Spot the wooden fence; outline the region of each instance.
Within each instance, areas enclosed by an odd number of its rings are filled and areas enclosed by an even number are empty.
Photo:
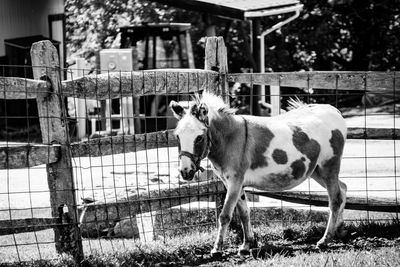
[[[47,164],[48,187],[49,185],[52,218],[34,218],[0,221],[0,234],[6,234],[54,228],[56,249],[59,253],[64,252],[72,254],[78,262],[83,257],[82,240],[80,230],[76,194],[72,169],[72,157],[91,156],[102,156],[130,152],[136,152],[147,149],[177,146],[177,141],[171,130],[141,134],[106,137],[73,143],[69,141],[68,117],[62,98],[69,97],[100,100],[121,97],[135,97],[148,95],[190,93],[199,92],[206,89],[220,94],[225,88],[225,84],[221,84],[221,73],[215,70],[223,69],[219,58],[226,57],[226,49],[221,38],[209,38],[207,42],[206,70],[171,69],[131,72],[124,72],[89,75],[73,80],[61,81],[57,50],[50,42],[44,41],[33,44],[31,51],[33,70],[35,80],[11,77],[0,77],[0,99],[36,99],[37,101],[42,139],[42,144],[10,145],[0,146],[0,169],[28,168],[43,164]],[[195,188],[182,186],[178,189],[162,192],[156,191],[136,196],[136,200],[130,200],[129,204],[134,206],[136,211],[145,212],[151,204],[153,211],[159,209],[181,204],[194,198],[200,199],[204,196],[224,194],[224,189],[221,183],[206,182]],[[117,203],[121,208],[128,203]],[[162,200],[166,200],[167,207]]]
[[[0,146],[0,169],[28,168],[46,163],[52,213],[52,218],[41,218],[0,221],[0,235],[49,228],[54,228],[57,251],[70,253],[79,261],[83,256],[81,232],[79,224],[76,194],[72,169],[72,158],[83,156],[101,156],[129,152],[136,152],[147,149],[177,146],[177,141],[171,130],[140,134],[104,137],[71,143],[68,134],[68,122],[66,108],[62,101],[63,97],[71,97],[89,99],[107,99],[115,97],[136,97],[145,95],[191,93],[209,89],[227,98],[228,94],[227,82],[236,82],[271,86],[271,99],[274,115],[280,108],[280,86],[345,90],[376,91],[386,91],[397,95],[400,90],[399,73],[359,72],[312,72],[290,73],[240,74],[227,74],[226,48],[221,37],[207,39],[206,48],[205,70],[191,69],[167,69],[132,72],[124,72],[88,75],[74,80],[61,81],[57,51],[49,41],[34,43],[31,52],[35,80],[9,77],[0,77],[0,99],[24,99],[33,98],[37,100],[43,144],[12,145]],[[154,210],[182,204],[182,199],[189,199],[194,197],[198,200],[205,196],[216,195],[217,206],[221,206],[224,190],[220,182],[206,182],[190,188],[183,187],[166,192],[153,192],[149,194],[136,196],[133,213],[147,211],[146,205],[152,205]],[[381,139],[400,140],[400,128],[349,128],[348,138],[357,139]],[[284,194],[280,193],[252,191],[253,193],[295,202],[319,205],[327,205],[327,200],[324,196],[301,195],[293,193]],[[355,199],[348,203],[348,208],[393,211],[399,211],[398,203],[375,202],[371,198],[368,203]],[[122,206],[128,203],[117,204]]]

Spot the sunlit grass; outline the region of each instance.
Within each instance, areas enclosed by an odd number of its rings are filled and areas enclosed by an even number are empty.
[[[216,229],[209,231],[199,231],[163,240],[142,242],[129,239],[84,239],[83,244],[86,257],[80,264],[84,266],[150,266],[161,263],[165,266],[175,266],[208,264],[212,266],[228,266],[242,264],[246,266],[384,266],[400,266],[400,223],[397,219],[389,222],[359,222],[346,225],[348,236],[346,242],[337,241],[324,251],[315,250],[314,244],[321,237],[325,227],[325,223],[306,223],[285,225],[280,223],[256,226],[255,233],[258,243],[258,249],[254,249],[249,257],[236,257],[237,247],[241,241],[236,232],[230,231],[226,239],[225,252],[221,259],[212,258],[209,254],[216,235]],[[19,250],[25,256],[19,258],[11,255],[16,246],[2,247],[0,258],[4,265],[34,266],[38,265],[53,266],[72,266],[76,264],[71,256],[63,255],[55,257],[54,244],[41,244],[39,249],[34,245],[19,246]],[[52,239],[52,231],[41,231],[43,235],[47,234],[48,239]]]
[[[350,266],[354,267],[381,266],[400,266],[400,247],[386,247],[384,248],[379,248],[368,250],[343,250],[332,252],[317,252],[310,253],[298,252],[294,257],[287,257],[277,254],[268,259],[260,259],[250,260],[237,266],[247,266],[251,267],[266,266],[313,266]],[[223,267],[225,264],[221,264]]]

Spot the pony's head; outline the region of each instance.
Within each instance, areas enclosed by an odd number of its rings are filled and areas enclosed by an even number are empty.
[[[187,180],[191,180],[197,171],[201,169],[200,165],[200,161],[207,156],[208,150],[208,107],[204,104],[199,104],[197,101],[191,104],[188,110],[184,109],[180,104],[174,101],[171,101],[170,106],[174,115],[179,121],[175,131],[178,141],[179,157],[181,161],[180,168],[180,172],[183,179]]]
[[[173,100],[169,105],[174,115],[179,121],[175,131],[178,141],[179,157],[181,162],[180,167],[180,172],[183,179],[188,180],[192,179],[197,171],[202,169],[200,166],[200,161],[206,157],[209,151],[210,142],[209,129],[210,122],[217,113],[219,109],[225,107],[225,105],[221,98],[208,93],[203,93],[201,100],[197,95],[191,103],[189,108],[186,109]]]

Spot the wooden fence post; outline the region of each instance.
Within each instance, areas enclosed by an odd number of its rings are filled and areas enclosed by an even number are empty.
[[[68,124],[66,116],[66,108],[63,99],[60,94],[61,86],[59,62],[59,57],[56,49],[50,41],[41,41],[33,44],[31,50],[31,55],[33,70],[33,74],[35,79],[47,80],[52,84],[48,95],[44,97],[40,96],[36,99],[37,101],[38,111],[42,136],[42,142],[47,145],[54,144],[61,144],[60,157],[58,162],[47,164],[47,176],[50,193],[50,199],[52,215],[55,218],[59,218],[59,224],[54,228],[55,236],[55,243],[57,252],[61,253],[65,252],[73,255],[78,262],[83,258],[83,251],[79,225],[78,224],[78,216],[71,158],[72,156],[69,144],[69,137]]]
[[[205,62],[204,66],[205,70],[211,70],[219,72],[219,82],[218,91],[214,93],[222,96],[225,102],[229,105],[229,89],[227,79],[228,68],[227,51],[226,47],[224,43],[223,37],[206,37],[205,56]],[[218,225],[218,218],[224,204],[226,194],[217,194],[215,199],[216,203],[216,211],[217,227]],[[237,214],[236,207],[230,226],[233,230],[240,231],[241,227],[240,221]]]
[[[206,37],[205,56],[205,62],[204,66],[205,70],[211,70],[219,72],[220,76],[219,81],[219,90],[215,93],[222,96],[226,103],[229,103],[229,90],[227,80],[228,65],[227,56],[227,51],[226,47],[224,43],[223,37]]]

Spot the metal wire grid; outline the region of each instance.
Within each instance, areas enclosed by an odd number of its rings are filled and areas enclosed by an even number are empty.
[[[95,203],[104,202],[104,206],[111,206],[103,211],[93,209],[94,219],[85,221],[81,226],[85,251],[90,254],[98,252],[117,251],[121,248],[128,248],[137,241],[122,239],[114,239],[116,222],[125,216],[134,222],[129,224],[136,239],[147,242],[153,239],[161,240],[196,229],[209,229],[215,225],[215,210],[212,197],[213,193],[209,192],[210,201],[200,203],[189,198],[187,209],[169,199],[169,208],[155,211],[150,204],[148,212],[138,213],[132,210],[134,206],[140,204],[140,199],[129,199],[131,192],[146,191],[148,199],[163,201],[164,198],[155,199],[149,194],[153,186],[161,197],[163,191],[172,190],[174,186],[181,187],[180,183],[173,184],[174,169],[178,165],[176,148],[169,147],[163,148],[156,147],[152,150],[146,150],[95,157],[91,156],[85,157],[73,157],[73,168],[77,198],[94,199]],[[364,153],[354,155],[344,156],[343,162],[357,162],[362,165],[360,173],[341,175],[341,179],[345,182],[355,180],[357,184],[365,183],[357,189],[349,188],[348,193],[362,193],[368,199],[371,193],[392,193],[397,205],[399,194],[398,183],[399,147],[398,140],[372,141],[373,142],[385,142],[385,147],[392,148],[393,153],[383,154],[370,152],[377,146],[366,139],[360,141],[356,148]],[[6,206],[0,209],[1,219],[10,220],[22,217],[31,218],[49,216],[49,206],[35,206],[35,194],[49,194],[48,190],[35,190],[32,185],[39,183],[37,179],[46,179],[45,165],[40,165],[15,172],[9,169],[1,171],[6,174],[6,189],[0,196],[6,199]],[[31,259],[33,254],[40,259],[54,256],[54,240],[51,229],[26,233],[15,233],[4,237],[0,243],[0,251],[8,255],[5,259],[22,261]],[[283,210],[294,208],[308,209],[310,213],[316,209],[309,205],[296,205],[280,201],[276,201],[271,204],[281,211],[269,222],[277,222],[283,225],[295,221],[309,221],[309,217],[288,216]],[[342,96],[341,91],[337,88],[327,93],[316,91],[312,94],[297,92],[298,97],[308,103],[329,97],[335,99],[333,104],[337,107]],[[7,101],[4,101],[4,112],[0,117],[0,121],[4,121],[5,136],[3,142],[7,148],[14,144],[9,137],[8,121],[15,118],[26,119],[28,127],[30,118],[39,118],[28,114],[10,117],[7,113]],[[392,101],[392,112],[374,114],[363,104],[361,108],[364,128],[368,128],[367,121],[368,116],[391,116],[393,123],[390,128],[398,127],[399,119],[396,115],[396,102]],[[386,163],[390,160],[394,165],[383,174],[371,174],[369,162],[378,160]],[[135,114],[133,119],[144,120],[144,133],[148,127],[146,118],[155,119],[155,131],[166,130],[158,125],[158,118],[167,119],[168,116],[152,116]],[[29,200],[25,208],[17,208],[11,205],[13,195],[25,195]],[[378,189],[372,188],[368,182],[372,179],[392,181],[391,189],[384,188]],[[28,186],[26,190],[10,188],[16,176],[26,177]],[[364,216],[349,219],[385,220],[389,218],[398,218],[398,212],[382,218],[366,211]],[[188,87],[186,92],[178,95],[169,92],[167,85],[165,97],[168,105],[169,100],[191,95]],[[112,211],[112,203],[127,199],[128,206],[125,211],[118,209]],[[250,90],[249,94],[243,96],[250,104],[250,111],[256,104],[254,90]],[[26,139],[17,141],[31,144],[37,143],[28,130]],[[265,217],[252,213],[253,224],[260,224]],[[76,121],[80,119],[76,113],[74,117],[62,118],[68,121]],[[306,187],[309,192],[316,191],[309,180]],[[282,98],[295,96],[289,92],[280,94]],[[94,229],[91,233],[84,233],[89,224]],[[394,78],[393,99],[397,97],[395,87],[396,80]],[[127,146],[132,145],[136,147],[136,139],[130,144],[126,142]],[[101,114],[97,114],[97,120],[104,120]],[[207,174],[206,181],[212,181],[211,175]],[[255,210],[258,205],[254,202],[250,205]],[[77,98],[72,97],[72,102],[75,107]],[[198,181],[188,187],[198,187]],[[144,111],[149,103],[143,101]],[[200,196],[196,194],[191,196],[198,200]],[[145,181],[143,186],[139,186],[141,179]],[[86,111],[88,99],[84,98]],[[359,96],[359,92],[347,95]],[[40,177],[31,174],[38,171]],[[78,205],[81,211],[85,205]],[[121,122],[125,118],[121,112]],[[149,175],[154,168],[154,176]],[[87,134],[87,140],[93,139]],[[25,107],[29,104],[25,99]],[[252,82],[248,87],[253,88]],[[154,184],[149,183],[153,178]],[[159,179],[166,176],[166,180]],[[28,211],[24,215],[21,211]],[[2,67],[4,73],[6,67]],[[202,163],[208,165],[208,161]],[[185,101],[191,98],[186,97]]]
[[[3,186],[0,194],[1,200],[0,216],[1,220],[8,220],[12,221],[14,219],[44,217],[50,215],[47,206],[35,206],[33,198],[34,194],[47,194],[49,190],[38,189],[34,189],[35,181],[32,177],[34,172],[38,172],[45,171],[45,166],[40,166],[30,167],[28,164],[28,168],[21,170],[14,171],[9,169],[1,170],[0,180]],[[39,116],[30,114],[28,108],[31,103],[28,103],[28,99],[23,100],[19,100],[19,103],[8,103],[6,97],[3,97],[1,114],[0,119],[2,125],[1,130],[1,146],[8,148],[17,145],[15,142],[22,142],[28,145],[38,142],[41,137],[33,134],[38,131],[31,131],[31,120],[37,120]],[[54,247],[54,238],[48,238],[40,232],[34,231],[24,235],[18,234],[19,227],[11,224],[16,233],[1,237],[0,247],[2,250],[3,258],[7,258],[6,255],[12,254],[19,261],[27,259],[24,253],[24,249],[33,249],[41,259],[43,257],[42,252],[45,248]],[[27,122],[20,127],[27,129],[22,136],[13,137],[8,123],[14,121],[23,121]],[[25,66],[1,66],[1,76],[6,76],[10,68],[18,68],[23,70],[24,78],[30,77],[32,68]],[[8,105],[17,105],[19,109],[26,109],[18,115],[14,114],[10,116],[8,113]],[[2,83],[4,94],[8,89],[6,83]],[[25,181],[24,185],[19,183]],[[19,178],[18,182],[14,182]],[[22,187],[26,187],[25,191]],[[1,234],[4,235],[4,230]]]
[[[282,107],[288,99],[297,97],[303,102],[311,104],[316,103],[326,103],[337,107],[343,114],[349,127],[356,127],[364,130],[364,139],[354,139],[347,137],[341,170],[339,177],[348,187],[347,195],[364,199],[366,205],[374,202],[376,198],[383,201],[387,201],[392,204],[398,206],[400,197],[399,182],[400,174],[399,170],[400,162],[400,143],[398,133],[400,122],[400,113],[399,96],[396,90],[397,79],[394,71],[392,93],[376,91],[371,92],[367,90],[367,72],[363,77],[363,90],[345,91],[338,88],[340,76],[336,75],[336,87],[330,90],[309,87],[311,79],[307,78],[308,88],[281,87],[280,97]],[[321,208],[310,205],[297,204],[281,201],[274,201],[281,211],[275,221],[287,226],[294,221],[300,222],[306,220],[300,214],[297,219],[284,212],[285,209],[299,209],[308,210],[306,218],[316,218],[314,212],[322,210],[327,212],[327,208]],[[378,212],[366,210],[346,211],[344,217],[347,222],[364,220],[369,221],[384,221],[388,222],[399,218],[399,209],[395,212]],[[268,86],[265,94],[260,91],[260,86],[253,83],[253,74],[247,87],[249,93],[239,94],[231,92],[231,95],[242,98],[242,103],[250,105],[245,110],[250,113],[254,113],[254,107],[259,104],[255,99],[261,99],[265,97],[267,100],[274,95],[270,93]],[[297,192],[322,193],[327,191],[310,178],[306,182],[292,190]],[[367,129],[375,127],[392,129],[392,135],[386,136],[383,141],[375,138],[368,139]],[[373,92],[373,96],[390,98],[384,107],[376,108],[370,107],[364,98]],[[359,103],[355,109],[357,113],[352,113],[350,109],[341,103],[347,98],[358,99]],[[252,214],[252,224],[258,219],[256,215]],[[260,201],[267,199],[260,196]],[[253,209],[257,206],[252,203]],[[309,221],[313,224],[317,221]]]
[[[149,198],[156,199],[150,196],[150,191],[158,190],[159,195],[162,195],[162,191],[169,190],[174,186],[180,187],[180,183],[173,185],[171,181],[172,172],[170,163],[177,164],[177,154],[176,149],[168,147],[163,149],[157,148],[152,151],[146,150],[139,152],[135,152],[129,156],[125,153],[120,154],[123,164],[121,164],[121,158],[116,159],[116,155],[112,155],[105,157],[99,157],[99,165],[93,163],[93,158],[89,155],[88,159],[92,185],[90,189],[89,196],[97,201],[103,202],[106,206],[111,194],[111,202],[126,201],[128,198],[128,211],[116,210],[125,215],[117,214],[116,218],[123,217],[129,217],[128,221],[133,221],[139,226],[130,225],[134,233],[132,237],[146,240],[156,238],[153,233],[158,232],[165,238],[165,231],[175,232],[189,226],[178,225],[164,226],[164,218],[169,216],[172,222],[175,209],[153,211],[151,205],[148,212],[136,214],[129,207],[138,203],[141,199],[133,200],[129,199],[130,191],[140,192],[142,189],[147,191]],[[101,176],[105,176],[104,168],[112,168],[111,177],[112,184],[107,186],[102,179],[102,186],[96,190],[93,180],[93,169],[99,168],[101,172]],[[111,214],[110,210],[106,211],[96,211],[100,213],[105,212],[107,217],[102,220],[97,218],[92,222],[87,220],[85,224],[92,224],[111,223],[119,219],[108,219],[107,216],[116,216]],[[137,114],[133,118],[138,119],[144,118],[144,129],[147,129],[147,118],[155,119],[155,130],[165,130],[158,127],[158,119],[163,117],[145,115],[144,117]],[[114,236],[114,230],[103,226],[101,231],[96,227],[98,237],[105,236],[110,237]],[[103,251],[102,239],[92,240],[88,239],[89,247],[91,247],[96,240],[101,251]],[[158,178],[154,178],[150,177],[151,169],[156,169],[155,174],[157,177],[166,176],[168,181],[164,182]],[[116,180],[118,179],[117,174],[122,172],[116,169],[123,169],[122,174],[123,185],[117,185]],[[145,177],[140,177],[148,181],[140,186],[139,168],[145,173]],[[77,171],[83,171],[82,158],[78,157]],[[174,94],[170,94],[167,88],[166,99],[166,105],[171,97],[177,98]],[[83,194],[85,187],[82,179],[77,186]],[[133,174],[135,182],[133,185],[129,185],[129,174]],[[160,173],[161,165],[166,165],[167,175]],[[183,215],[182,207],[180,205],[178,214],[181,220]],[[160,153],[166,153],[166,159],[160,161]],[[178,96],[189,95],[189,87],[186,92]],[[149,103],[144,100],[144,111]],[[208,226],[215,223],[208,222],[202,226]],[[139,162],[138,157],[143,157],[144,162]],[[149,181],[156,180],[155,184],[151,185]],[[209,212],[210,208],[208,204],[205,212]],[[156,221],[162,226],[155,227]],[[162,183],[166,184],[167,188],[162,188]],[[191,212],[190,199],[189,200],[189,213]],[[104,195],[96,194],[97,190]],[[155,157],[154,161],[151,161],[150,157]],[[200,211],[196,209],[194,213],[199,213]],[[150,189],[151,186],[156,187],[156,189]],[[124,193],[118,192],[120,188]],[[206,179],[212,179],[208,175]],[[171,202],[170,208],[174,207]],[[109,192],[107,197],[105,191]],[[158,200],[162,201],[165,199],[161,198]],[[83,233],[92,236],[93,234]],[[120,98],[120,103],[122,103],[122,98]],[[170,155],[174,153],[174,158]],[[85,225],[81,227],[85,230]],[[122,115],[121,122],[124,119]],[[142,91],[144,94],[144,87]]]
[[[87,158],[77,157],[73,158],[73,169],[76,180],[75,186],[77,197],[93,197],[97,202],[103,200],[105,205],[109,204],[106,200],[111,198],[106,196],[107,192],[111,197],[113,201],[118,202],[123,195],[128,199],[129,189],[136,189],[137,193],[139,191],[139,177],[138,175],[139,169],[143,169],[146,174],[144,178],[149,180],[153,177],[149,177],[150,169],[155,169],[156,176],[161,177],[160,168],[161,165],[165,165],[167,169],[166,181],[167,187],[162,189],[161,179],[158,179],[154,185],[161,196],[161,191],[171,189],[171,163],[177,164],[177,154],[175,150],[173,159],[171,156],[171,149],[174,150],[174,148],[167,147],[160,151],[161,148],[156,148],[154,153],[150,153],[146,149],[140,156],[144,157],[144,162],[139,163],[136,152],[130,154],[129,163],[127,157],[127,153],[123,153],[119,155],[102,156],[95,158],[89,155]],[[150,209],[147,213],[135,215],[130,213],[130,206],[140,202],[140,200],[128,200],[128,212],[131,218],[137,216],[137,221],[141,221],[143,239],[146,240],[146,234],[153,240],[154,230],[161,234],[165,238],[165,231],[168,227],[163,226],[164,218],[168,216],[171,218],[176,215],[174,210],[159,211],[156,215],[152,209],[150,204]],[[13,242],[6,242],[0,245],[0,247],[6,250],[10,254],[15,254],[14,257],[19,261],[31,259],[24,256],[22,252],[26,247],[35,245],[40,259],[50,255],[42,255],[40,247],[43,245],[54,243],[54,237],[47,231],[48,238],[45,240],[38,236],[42,232],[32,231],[36,239],[32,242],[27,241],[27,234],[13,234],[9,235]],[[105,237],[111,237],[114,234],[110,230],[111,224],[118,220],[117,218],[110,219],[106,209],[106,217],[99,220],[97,217],[94,222],[86,221],[82,226],[82,231],[87,224],[93,223],[97,225],[108,224],[107,228],[95,227],[97,234],[96,239],[85,239],[88,249],[92,252],[92,247],[97,247],[97,250],[104,251],[103,244],[105,240],[100,238],[104,235],[104,231],[107,230]],[[9,212],[8,220],[12,220],[18,218],[11,213],[18,213],[21,209],[14,208],[11,204],[10,197],[14,194],[27,194],[32,200],[32,195],[39,193],[49,193],[48,190],[32,190],[30,187],[26,190],[14,191],[8,187],[6,191],[1,193],[8,197],[8,206],[0,211]],[[36,183],[32,179],[30,173],[33,168],[38,171],[42,171],[41,179],[46,178],[45,166],[32,167],[28,166],[26,170],[28,173],[28,184]],[[4,115],[0,118],[5,121],[5,125],[4,129],[8,134],[9,130],[7,123],[9,119],[13,120],[16,116],[10,117],[7,113],[7,107],[4,105]],[[160,229],[152,230],[148,233],[144,226],[154,225],[156,218],[161,224]],[[35,207],[31,201],[27,206],[29,210],[49,209],[49,206]],[[117,168],[122,169],[122,184],[116,182]],[[177,226],[175,222],[174,226],[169,227],[170,233],[178,229],[181,230],[191,226]],[[199,209],[193,209],[190,204],[187,213],[194,215],[198,214],[198,218],[200,213]],[[6,170],[6,178],[8,185],[13,178],[12,170]],[[196,227],[208,227],[216,223],[209,220],[205,223],[196,225]],[[100,188],[96,188],[95,178],[94,175],[100,175],[102,178],[100,182]],[[183,93],[178,97],[168,93],[165,95],[167,104],[170,97],[178,98],[187,94]],[[87,191],[83,183],[84,179],[90,180],[91,187]],[[84,169],[89,169],[89,176],[79,177],[79,173],[82,173]],[[28,131],[28,138],[25,140],[18,140],[18,141],[33,145]],[[7,134],[5,139],[5,146],[10,148],[11,144]],[[180,214],[180,221],[183,221],[183,208],[179,207],[178,215]],[[111,183],[107,184],[104,179],[106,175],[111,175]],[[206,205],[206,213],[214,214],[208,203]],[[167,158],[162,161],[160,160],[160,153],[166,153]],[[75,117],[63,118],[70,122],[79,118],[75,115]],[[129,185],[128,179],[132,179],[136,180],[135,185]],[[39,216],[32,212],[30,215],[21,217],[27,217],[34,218]],[[128,168],[133,169],[134,175],[129,176]],[[105,243],[113,249],[113,242],[108,241]],[[89,163],[87,167],[82,166],[83,159]],[[150,185],[147,181],[144,185],[150,192]],[[144,120],[144,128],[147,129],[147,120]],[[28,114],[24,116],[19,117],[27,119],[30,117]],[[20,236],[25,242],[17,242]],[[157,120],[155,120],[155,129],[158,130]],[[125,192],[122,195],[118,193],[119,189]],[[106,168],[112,171],[106,174]],[[135,146],[136,139],[133,144],[125,144]],[[47,116],[54,116],[54,114],[47,114]],[[193,183],[192,187],[195,187],[197,183]],[[94,194],[97,190],[101,194]],[[206,179],[211,179],[208,174]],[[88,100],[85,98],[85,106]],[[38,119],[38,115],[32,117]],[[97,115],[101,121],[100,114]],[[126,242],[122,241],[124,247]],[[149,103],[144,102],[144,106]],[[149,158],[154,156],[154,160]],[[55,249],[50,249],[53,253]],[[176,186],[180,187],[179,182]],[[31,246],[30,250],[35,249]],[[158,119],[158,116],[152,117]],[[40,177],[34,177],[35,180]],[[70,146],[71,142],[66,145]],[[75,98],[71,98],[75,102]],[[86,136],[90,140],[90,136]],[[103,199],[99,198],[103,195]],[[160,201],[164,201],[161,197]],[[121,120],[125,119],[122,116]],[[41,218],[44,215],[39,215]],[[92,194],[87,195],[88,192]],[[119,100],[122,102],[122,98]],[[191,197],[197,197],[195,195]],[[181,89],[180,91],[185,91]],[[189,198],[189,203],[191,202]],[[46,248],[45,250],[50,250]]]

